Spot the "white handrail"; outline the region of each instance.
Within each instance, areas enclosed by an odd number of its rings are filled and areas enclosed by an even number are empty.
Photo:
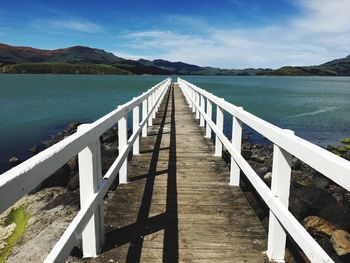
[[[85,174],[79,174],[80,178],[88,179],[92,184],[92,180],[98,180],[96,188],[88,196],[82,205],[80,210],[58,242],[47,257],[45,262],[63,262],[69,254],[77,240],[84,232],[90,234],[90,237],[83,241],[83,249],[84,255],[95,255],[101,247],[84,246],[84,242],[88,243],[92,240],[97,239],[99,234],[103,234],[92,228],[87,229],[87,224],[92,220],[94,215],[103,202],[103,198],[117,175],[121,167],[125,164],[128,154],[138,139],[144,127],[147,127],[148,120],[154,117],[171,83],[171,79],[168,78],[141,95],[120,106],[115,110],[104,116],[91,124],[85,125],[74,134],[61,141],[17,166],[6,172],[0,175],[0,213],[33,189],[64,164],[79,153],[79,163],[82,161],[88,161],[87,165],[95,168],[90,173],[88,168]],[[90,147],[100,141],[99,137],[121,119],[126,117],[129,111],[133,111],[134,115],[138,119],[139,115],[133,109],[138,108],[141,103],[143,107],[142,111],[143,113],[142,120],[138,125],[134,123],[133,133],[124,146],[119,148],[119,153],[116,159],[105,175],[102,179],[96,177],[100,171],[95,171],[101,168],[95,159],[84,159],[87,155],[83,155],[81,160],[80,152],[97,147]],[[143,137],[147,136],[147,130],[143,133]],[[143,102],[148,100],[152,102],[149,104]],[[124,127],[122,132],[127,133],[127,131]],[[83,191],[90,192],[81,188],[81,195]],[[103,224],[103,220],[99,223]],[[97,245],[102,246],[102,243]]]
[[[162,100],[170,84],[169,82],[161,92],[159,97],[149,113],[147,118],[140,123],[139,128],[135,131],[133,133],[129,139],[127,145],[119,154],[117,158],[109,169],[106,174],[100,182],[98,189],[90,198],[80,210],[58,242],[48,255],[44,262],[48,263],[51,262],[62,262],[68,257],[71,250],[77,242],[77,237],[81,237],[80,236],[89,219],[102,201],[110,186],[113,182],[124,161],[127,157],[134,143],[141,132],[143,126],[147,124],[148,118],[150,118],[155,110]]]
[[[233,116],[234,116],[278,146],[286,150],[294,156],[301,160],[329,178],[349,191],[350,191],[350,162],[328,151],[297,136],[287,133],[282,129],[244,110],[240,107],[238,107],[184,80],[180,79],[179,83],[183,83],[200,94],[204,95],[208,99],[220,107]]]
[[[146,99],[157,89],[165,84],[170,85],[171,79],[166,79],[138,97],[120,106],[116,109],[92,123],[88,128],[81,132],[77,132],[20,164],[8,171],[0,175],[0,214],[11,205],[33,189],[87,146],[93,142],[106,131],[114,125],[120,118],[124,116],[136,106]]]
[[[208,127],[212,130],[218,139],[215,143],[224,145],[231,155],[233,163],[231,165],[237,165],[244,173],[270,209],[270,221],[269,228],[268,249],[267,254],[271,260],[278,262],[284,262],[284,255],[286,234],[285,231],[289,233],[306,255],[313,262],[334,262],[288,210],[288,203],[290,179],[291,157],[293,155],[297,157],[317,170],[323,172],[326,176],[335,181],[344,188],[349,189],[350,183],[348,176],[350,173],[350,162],[347,161],[331,153],[296,136],[290,132],[279,128],[208,92],[184,80],[178,78],[178,83],[188,102],[190,107],[200,114],[199,118],[204,118],[207,126],[206,138],[208,136]],[[211,120],[211,107],[212,103],[216,104],[219,110],[222,109],[228,112],[235,118],[251,127],[275,143],[273,165],[272,185],[271,190],[260,178],[236,148],[237,142],[230,142],[223,132],[221,128]],[[199,95],[204,96],[207,102],[210,106],[210,112],[204,110],[205,102],[198,100]],[[334,175],[334,170],[332,171],[328,166],[340,173],[340,175]],[[237,178],[233,181],[240,182]],[[283,177],[286,180],[278,180]],[[278,189],[284,189],[282,193]]]

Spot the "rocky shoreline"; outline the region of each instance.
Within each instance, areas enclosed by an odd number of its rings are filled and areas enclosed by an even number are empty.
[[[7,257],[8,262],[38,262],[43,260],[79,210],[79,186],[78,163],[77,157],[75,157],[48,178],[30,194],[24,197],[0,216],[0,233],[6,233],[0,236],[0,260],[9,238],[13,234],[16,227],[8,222],[9,215],[14,209],[23,208],[29,217],[25,232],[20,237]],[[289,209],[331,257],[336,262],[350,262],[350,193],[302,162],[294,158],[293,162],[290,201]],[[250,141],[248,136],[244,136],[244,142],[242,146],[242,155],[268,186],[271,182],[272,160],[273,146],[265,144],[256,144]],[[103,173],[105,173],[118,155],[118,139],[117,130],[114,126],[100,137]],[[268,227],[268,209],[243,176],[241,188],[267,230]],[[52,136],[40,145],[33,146],[30,151],[34,154],[51,146],[75,132],[80,123],[71,123],[66,129]],[[350,160],[350,141],[344,140],[344,146],[328,146],[327,149],[344,158]],[[287,262],[300,262],[305,259],[302,253],[297,249],[293,252],[293,241],[289,238],[288,245]],[[16,165],[21,162],[16,156],[10,160],[12,166]],[[79,257],[72,257],[67,261],[74,262],[80,261]],[[224,151],[224,158],[229,164],[230,156]],[[108,192],[106,202],[108,202],[108,196],[113,192]],[[293,257],[288,251],[292,251]],[[116,187],[115,183],[112,188]]]
[[[336,262],[350,262],[350,193],[306,164],[293,157],[289,205],[289,210],[332,258]],[[242,148],[242,155],[266,184],[270,187],[272,174],[273,145],[255,144],[249,141],[249,137],[245,136]],[[268,208],[250,185],[247,179],[243,179],[241,187],[266,229],[268,229]],[[350,140],[344,139],[342,142],[345,146],[327,146],[326,149],[350,161]],[[304,256],[297,247],[296,251],[297,255],[292,255],[298,259],[289,258],[287,262],[299,262],[304,259]],[[228,152],[224,152],[224,158],[229,164],[230,158]],[[288,243],[294,243],[289,237]]]

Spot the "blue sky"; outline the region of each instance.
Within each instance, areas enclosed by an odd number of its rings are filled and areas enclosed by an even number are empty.
[[[151,59],[161,58],[173,61],[182,61],[207,66],[217,66],[226,68],[269,67],[275,68],[285,65],[309,65],[322,63],[332,59],[350,55],[350,0],[253,0],[181,1],[130,0],[126,1],[78,1],[0,0],[0,42],[13,45],[30,46],[46,49],[54,49],[77,45],[84,45],[103,49],[123,57],[136,59],[140,58]]]

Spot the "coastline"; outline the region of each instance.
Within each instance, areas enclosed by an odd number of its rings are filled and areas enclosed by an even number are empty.
[[[332,239],[332,233],[342,231],[348,234],[350,230],[350,193],[337,185],[307,165],[293,157],[290,203],[289,210],[329,254],[338,262],[348,262],[350,253],[340,257],[334,248],[337,244]],[[9,259],[43,256],[49,248],[41,248],[45,252],[38,255],[30,250],[34,243],[40,243],[36,238],[41,239],[40,233],[45,233],[52,230],[52,225],[47,218],[53,218],[57,221],[54,225],[56,230],[53,239],[48,242],[53,245],[57,240],[55,238],[60,236],[68,225],[69,220],[59,220],[56,215],[57,211],[63,217],[68,213],[70,219],[77,213],[79,201],[79,185],[78,160],[76,156],[48,178],[30,194],[19,201],[2,215],[1,222],[6,222],[7,217],[13,209],[24,207],[27,215],[35,218],[28,221],[25,232],[19,238],[19,242],[13,246]],[[256,138],[249,130],[245,130],[242,139],[242,155],[253,168],[261,179],[269,186],[271,181],[273,145],[263,138]],[[106,172],[118,154],[118,135],[116,126],[111,128],[100,137],[101,145],[102,173]],[[268,228],[268,209],[243,175],[241,186],[242,190],[266,229]],[[79,122],[73,122],[41,142],[41,147],[36,148],[36,153],[75,133]],[[303,254],[294,246],[293,242],[289,240],[287,256],[291,259],[285,262],[296,262],[292,259],[303,258]],[[350,139],[346,139],[343,144],[349,145],[346,155],[342,149],[334,147],[327,149],[350,160]],[[224,150],[223,157],[229,167],[231,157]],[[108,205],[108,198],[114,194],[109,191],[104,203]],[[324,232],[326,227],[332,229],[332,232]],[[80,256],[74,256],[73,261],[80,260]],[[117,186],[116,182],[110,189],[114,190]],[[36,237],[31,242],[30,238],[36,233]],[[257,139],[266,143],[255,143]],[[42,223],[32,225],[33,221]],[[132,134],[129,128],[127,133]],[[39,204],[35,205],[40,200]]]
[[[49,129],[41,135],[39,140],[32,140],[28,141],[24,147],[21,145],[15,145],[13,150],[1,153],[0,158],[0,175],[5,172],[9,170],[14,166],[9,164],[9,160],[14,157],[20,161],[13,164],[17,164],[26,160],[30,158],[39,152],[47,148],[47,146],[51,146],[53,142],[58,142],[61,138],[62,134],[66,130],[71,126],[75,126],[79,124],[89,122],[89,120],[85,119],[84,120],[61,122]],[[269,146],[273,143],[271,142],[263,136],[255,131],[251,128],[247,126],[243,127],[242,141],[247,142],[253,144],[264,146]],[[335,139],[330,139],[328,143],[323,144],[315,142],[311,142],[323,148],[330,150],[334,147],[334,150],[342,146],[341,141],[345,137],[341,137],[339,140]],[[224,126],[224,133],[227,137],[227,138],[231,139],[231,128]],[[128,128],[131,129],[131,123],[129,119],[128,124]],[[338,154],[344,153],[343,151]]]

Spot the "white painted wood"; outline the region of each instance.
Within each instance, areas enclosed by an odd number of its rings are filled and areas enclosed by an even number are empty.
[[[140,114],[139,105],[138,105],[134,107],[133,112],[133,134],[139,127],[139,118]],[[133,154],[138,155],[139,153],[139,137],[138,135],[133,146]]]
[[[97,191],[99,183],[102,178],[100,144],[99,139],[98,139],[80,152],[78,156],[80,193],[80,204],[82,208],[88,199]],[[104,241],[104,225],[103,204],[101,203],[93,213],[82,233],[83,257],[96,257],[103,245]],[[78,130],[82,131],[88,128],[89,124],[83,124],[78,127]]]
[[[196,100],[196,93],[194,89],[192,89],[192,97],[193,105],[192,112],[195,113],[196,111],[196,106],[195,108]]]
[[[189,91],[185,93],[187,94],[186,97],[187,101],[189,105],[189,108],[193,109],[191,108],[193,108],[193,104],[191,98],[192,95],[193,97],[193,91],[194,90],[190,89],[186,91]]]
[[[161,95],[158,100],[162,100],[171,83],[170,79],[166,79],[148,91],[119,107],[91,124],[82,126],[77,132],[26,161],[0,176],[0,212],[1,212],[35,187],[65,163],[79,153],[81,177],[88,173],[98,175],[99,171],[96,167],[100,166],[99,137],[117,122],[126,116],[128,112],[148,98],[153,90],[159,89]],[[84,231],[85,227],[90,231],[90,220],[94,216],[94,225],[100,225],[100,233],[104,233],[103,224],[103,218],[95,217],[96,212],[103,216],[103,211],[101,210],[103,198],[125,161],[127,161],[127,156],[140,133],[145,125],[147,128],[147,122],[152,114],[148,114],[145,119],[141,122],[138,129],[132,134],[123,150],[122,149],[117,158],[108,171],[102,180],[100,180],[96,191],[91,194],[87,197],[82,198],[83,201],[81,209],[63,235],[45,260],[45,262],[63,262],[70,253],[71,250]],[[85,181],[85,177],[81,182],[82,194],[88,193],[87,188],[84,183],[91,187],[95,181],[89,180]],[[90,251],[97,250],[98,238],[95,238],[95,245],[90,246]],[[104,235],[100,235],[100,244],[104,243]],[[85,247],[90,244],[85,241]],[[155,110],[154,106],[151,110]]]
[[[278,220],[284,228],[291,236],[300,247],[311,262],[334,262],[328,255],[318,244],[290,212],[289,212],[287,207],[275,195],[266,185],[241,155],[234,147],[232,143],[228,140],[221,130],[217,126],[199,106],[198,104],[195,104],[196,107],[203,115],[206,121],[216,135],[221,141],[234,159],[237,164],[247,177],[248,179],[270,209],[270,210]],[[183,81],[179,77],[178,82],[182,91],[189,87],[188,86],[187,82]],[[220,102],[220,99],[216,100]]]
[[[287,152],[276,145],[274,145],[273,154],[273,164],[272,173],[271,190],[276,197],[283,203],[287,209],[288,207],[289,195],[290,189],[291,173],[292,159],[292,155]],[[270,211],[269,221],[268,244],[267,254],[270,260],[277,262],[284,262],[285,247],[286,241],[286,234],[283,227],[273,213]],[[287,131],[291,134],[295,134],[291,131]]]
[[[207,115],[210,120],[212,119],[212,102],[208,99],[207,98],[206,109],[206,113]],[[205,137],[210,139],[211,137],[211,129],[208,123],[206,121],[206,133]]]
[[[196,104],[198,104],[199,106],[200,102],[200,97],[198,92],[195,93],[196,97]],[[196,106],[195,112],[196,112],[195,118],[198,119],[199,119],[199,110]]]
[[[242,135],[242,122],[235,117],[232,117],[232,144],[234,148],[237,152],[241,153]],[[240,182],[240,169],[239,167],[232,156],[231,155],[230,175],[230,183],[228,184],[235,186],[239,186]]]
[[[147,99],[145,99],[144,101],[143,99],[142,106],[142,120],[146,120],[147,118],[147,111],[148,113],[147,104],[148,106],[147,101]],[[147,123],[142,129],[142,137],[147,137]]]
[[[85,206],[81,208],[77,215],[61,237],[60,239],[51,251],[48,256],[45,260],[46,263],[57,262],[64,262],[69,255],[72,248],[77,243],[77,239],[81,234],[90,217],[92,216],[92,211],[94,211],[97,206],[102,203],[103,199],[121,167],[123,163],[127,158],[129,152],[137,137],[141,133],[142,127],[147,126],[147,118],[141,122],[138,130],[132,134],[128,141],[127,147],[120,153],[103,178],[96,193],[86,201]],[[162,87],[162,96],[158,99],[163,99],[167,90],[169,89],[170,82]],[[148,114],[148,119],[150,116]]]
[[[153,109],[152,104],[152,96],[149,96],[148,99],[148,113],[149,115],[152,111],[152,107]],[[152,121],[152,117],[150,118],[148,118],[148,126],[152,126],[153,125]]]
[[[154,91],[152,94],[152,108],[155,107],[156,107],[156,96]],[[155,118],[156,117],[156,113],[155,109],[152,113],[152,118]]]
[[[200,106],[203,111],[205,108],[205,103],[204,96],[202,95],[200,95]],[[204,117],[200,114],[200,126],[203,127],[204,127],[205,123],[204,121]]]
[[[92,143],[107,130],[113,126],[119,119],[130,111],[134,107],[147,98],[152,90],[149,90],[136,98],[126,103],[92,123],[86,131],[82,132],[78,132],[68,137],[20,164],[8,171],[0,175],[0,214],[23,196],[34,189],[39,184],[72,158],[75,156],[88,145]],[[153,89],[159,88],[166,89],[170,84],[170,79],[167,79],[156,85]]]
[[[215,104],[219,104],[223,109],[225,111],[234,116],[252,128],[275,144],[286,150],[294,156],[306,163],[321,173],[346,189],[350,192],[350,177],[347,175],[350,174],[350,162],[330,152],[295,135],[287,134],[280,128],[271,124],[240,108],[204,90],[199,88],[192,84],[181,79],[177,82],[181,85],[185,85],[208,98]]]
[[[158,90],[157,88],[154,93],[155,93],[155,95],[156,101],[157,101],[159,97]],[[158,112],[158,109],[159,105],[160,104],[156,103],[157,107],[156,105],[156,112]]]
[[[223,130],[223,126],[224,116],[222,108],[220,108],[217,104],[216,117],[216,125],[220,132],[224,131]],[[215,141],[215,151],[214,156],[222,156],[222,143],[217,135],[216,134]]]
[[[127,145],[127,116],[123,116],[118,122],[118,144],[119,152],[122,152]],[[119,171],[119,184],[123,184],[127,183],[127,160],[125,160]]]

